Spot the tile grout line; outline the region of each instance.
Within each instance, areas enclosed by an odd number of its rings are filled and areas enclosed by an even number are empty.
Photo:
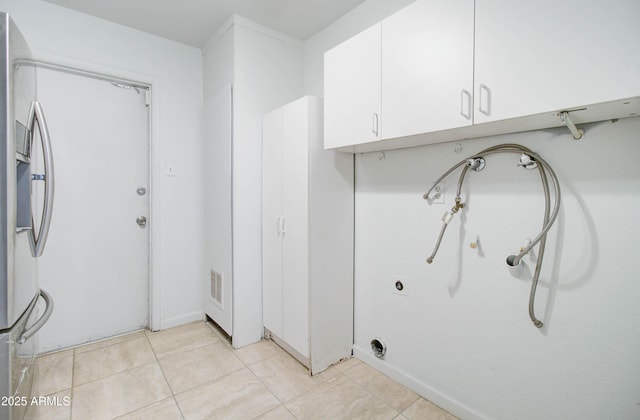
[[[42,358],[55,353],[50,353],[43,355],[38,355],[34,357],[33,364],[36,369],[36,373],[35,378],[32,383],[32,390],[30,394],[30,401],[26,410],[25,411],[25,418],[28,418],[27,414],[34,410],[38,410],[31,404],[32,398],[48,397],[52,397],[56,394],[65,393],[63,392],[69,391],[69,396],[71,399],[69,405],[69,419],[71,415],[72,394],[73,384],[74,352],[72,350],[71,355],[66,357],[60,357],[60,359],[54,359],[54,361],[67,358],[71,358],[71,382],[68,387],[64,387],[63,389],[55,389],[46,393],[42,392],[41,388],[43,380],[43,376],[41,370]],[[34,389],[39,391],[38,395],[34,394]],[[59,352],[69,351],[66,349]]]
[[[145,332],[144,337],[148,344],[150,349],[154,355],[155,361],[151,361],[117,372],[111,374],[103,377],[97,378],[81,384],[75,384],[75,368],[76,350],[85,346],[91,345],[93,343],[89,343],[79,346],[73,348],[72,378],[71,393],[71,401],[70,420],[72,419],[73,405],[73,400],[74,390],[78,387],[86,385],[118,375],[122,374],[141,367],[156,363],[160,369],[171,393],[171,396],[174,397],[173,392],[159,363],[156,353],[151,344],[145,331],[142,332]],[[84,352],[80,352],[80,354],[84,354],[104,349],[115,345],[124,343],[135,340],[141,340],[143,337],[132,338],[100,347]],[[153,402],[145,406],[137,408],[129,412],[123,414],[113,419],[116,419],[123,416],[145,408],[164,400],[163,398],[161,400]],[[183,420],[184,418],[176,400],[176,407],[177,405]],[[119,336],[120,337],[127,336],[125,335]]]
[[[249,364],[247,367],[258,381],[280,402],[282,407],[295,419],[299,419],[290,409],[287,405],[287,403],[303,395],[310,393],[314,391],[313,389],[309,389],[284,402],[281,398],[280,398],[268,387],[266,383],[252,371]],[[281,355],[284,355],[292,359],[297,363],[301,364],[297,359],[288,353],[283,348],[279,346],[272,340],[264,340],[266,341],[270,341],[276,345],[279,351],[279,352],[262,360],[252,364],[253,365],[272,359]],[[263,415],[271,411],[276,409],[278,407],[274,407],[274,408],[264,413],[259,415]],[[323,383],[328,383],[325,379]]]
[[[399,410],[392,406],[390,402],[387,401],[380,396],[366,388],[363,383],[356,380],[350,375],[346,373],[348,371],[354,368],[356,366],[352,366],[342,372],[346,376],[353,382],[363,389],[363,390],[384,403],[386,405],[397,411],[399,415],[403,415],[404,411],[405,411],[419,400],[421,397],[418,393],[416,399],[414,400],[405,407]],[[360,361],[363,365],[368,367],[374,370],[377,377],[379,375],[390,380],[397,383],[405,388],[404,386],[383,373],[370,366],[364,362]]]
[[[138,368],[156,363],[161,372],[173,399],[178,409],[183,420],[184,420],[184,416],[175,398],[175,395],[166,377],[165,373],[160,364],[155,349],[153,348],[145,329],[144,333],[144,337],[153,355],[155,360],[151,361],[117,372],[111,374],[104,377],[94,379],[94,380],[76,386],[82,386],[111,377],[125,373]],[[101,347],[85,352],[79,354],[83,354],[104,349],[111,346],[124,343],[128,341],[141,340],[143,337],[133,338]],[[167,397],[151,403],[145,406],[134,409],[115,418],[116,419],[139,410],[149,407],[162,401],[169,398]],[[72,379],[72,390],[76,388],[75,381],[76,380]],[[75,349],[74,350],[74,360],[73,371],[75,371]],[[80,348],[83,346],[78,346],[76,348]],[[71,374],[75,377],[75,373]]]
[[[180,391],[176,394],[182,394],[189,391],[201,386],[212,384],[219,380],[232,374],[240,371],[244,368],[242,367],[234,371],[229,372],[218,377],[214,379],[209,380],[202,383]],[[219,342],[226,346],[225,341],[221,339],[216,334],[217,341],[210,343],[203,344],[192,348],[186,351],[191,351],[200,348],[217,344]],[[150,344],[154,353],[155,354],[159,365],[165,379],[175,399],[175,394],[163,370],[158,358],[152,345]],[[245,364],[235,353],[235,349],[231,348],[230,349],[241,363]],[[176,402],[177,405],[177,399]]]
[[[251,364],[246,363],[242,358],[237,355],[237,350],[230,346],[231,349],[236,356],[242,363],[245,367],[262,386],[272,395],[273,395],[283,408],[289,412],[294,419],[298,419],[289,409],[285,404],[285,402],[280,399],[255,373],[251,368],[251,366],[265,361],[274,358],[280,354],[277,353]],[[269,412],[278,408],[279,407],[274,407],[254,417],[257,418]],[[270,341],[277,346],[272,340],[263,338],[261,341]],[[209,328],[213,331],[213,327],[208,325],[208,323],[206,323]],[[278,349],[283,352],[285,351],[278,346]],[[259,342],[250,345],[261,343]]]
[[[248,364],[243,361],[237,354],[235,349],[233,349],[229,343],[218,335],[213,328],[203,321],[214,336],[219,341],[203,344],[194,348],[198,348],[213,345],[219,342],[223,345],[231,350],[235,357],[240,361],[243,366],[235,371],[229,372],[216,378],[198,385],[196,385],[178,392],[177,394],[182,394],[190,391],[196,388],[212,384],[228,376],[241,371],[246,368],[252,375],[256,376],[250,368]],[[146,334],[147,339],[152,350],[170,391],[183,419],[185,418],[181,408],[178,403],[176,398],[176,394],[170,384],[154,348],[149,339],[149,334]],[[271,391],[267,388],[270,393]]]
[[[280,406],[284,407],[296,420],[297,417],[291,413],[289,409],[285,404],[285,402],[280,399],[267,385],[261,378],[256,375],[254,371],[250,367],[250,366],[245,364],[247,368],[258,382],[270,393],[275,397],[278,402],[280,402]],[[253,418],[256,418],[276,409],[277,407],[273,408],[264,412]],[[274,355],[253,364],[254,365],[277,356]]]
[[[339,372],[346,378],[365,392],[370,396],[378,400],[396,412],[394,419],[403,414],[403,412],[417,401],[419,400],[420,396],[410,403],[408,406],[401,410],[398,410],[387,401],[380,396],[365,387],[363,384],[356,380],[350,375],[347,372],[357,366],[357,364]],[[359,359],[355,358],[360,362],[367,366],[366,364]],[[383,373],[382,375],[386,377]],[[382,372],[376,372],[381,373]]]
[[[313,388],[305,391],[285,401],[272,391],[264,380],[255,373],[252,367],[269,360],[279,357],[292,357],[288,353],[278,346],[276,352],[266,351],[268,347],[264,349],[259,347],[256,352],[248,352],[245,357],[247,361],[240,356],[240,351],[234,349],[226,341],[221,339],[209,325],[205,323],[212,335],[220,341],[226,349],[230,350],[241,363],[241,367],[234,371],[207,382],[179,392],[179,394],[192,390],[196,387],[214,383],[232,374],[239,372],[243,369],[247,369],[255,380],[265,388],[294,419],[298,418],[291,410],[287,404],[299,397],[315,392]],[[77,358],[92,351],[99,351],[115,345],[143,338],[132,337],[123,341],[96,348],[87,352],[79,351],[83,346],[75,347],[71,353],[71,384],[69,389],[71,401],[69,408],[68,420],[73,420],[74,402],[75,392],[78,387],[116,375],[128,372],[133,369],[148,365],[154,362],[159,367],[172,398],[182,419],[185,420],[185,415],[176,398],[176,393],[173,389],[161,364],[156,350],[152,344],[151,337],[153,332],[143,331],[146,342],[153,355],[153,360],[120,372],[116,372],[102,378],[97,378],[83,384],[78,384],[75,376],[77,365]],[[366,388],[364,383],[359,382],[352,376],[355,371],[350,375],[351,371],[361,362],[365,367],[369,365],[356,358],[359,362],[344,369],[336,367],[337,373],[336,377],[342,376],[350,382],[355,385],[368,395],[391,409],[396,413],[394,419],[406,419],[407,417],[404,413],[421,399],[419,395],[403,409],[398,409],[373,391]],[[124,416],[147,408],[164,401],[168,401],[168,397],[150,403],[143,407],[139,407],[121,415]],[[274,410],[278,410],[280,406],[276,406],[256,416],[260,417]],[[323,383],[330,384],[331,378],[321,378]],[[257,356],[263,357],[263,353],[267,356],[250,364]],[[377,373],[393,381],[394,380],[378,371]],[[213,342],[196,347],[208,346],[217,343]]]
[[[170,390],[171,396],[183,420],[185,419],[184,413],[183,413],[181,408],[177,401],[175,394],[168,380],[160,362],[155,349],[152,344],[146,331],[145,332],[145,337],[153,353],[159,368],[161,372],[169,390]]]
[[[395,411],[396,411],[394,418],[395,420],[398,416],[402,415],[403,410],[398,410],[383,399],[379,396],[375,394],[367,389],[362,385],[356,381],[351,377],[350,376],[345,374],[345,376],[357,386],[359,387],[369,395],[374,398],[378,400]]]
[[[244,366],[263,387],[276,398],[285,409],[290,412],[283,401],[276,395],[271,390],[254,372],[251,368],[251,366],[265,361],[275,357],[278,355],[277,353],[253,363],[250,364],[246,362],[240,357],[237,355],[237,351],[227,340],[223,340],[219,335],[214,326],[210,325],[210,323],[205,321],[205,325],[225,343],[229,345],[229,347],[237,358],[239,359]],[[272,340],[263,338],[259,341],[248,346],[260,343],[262,341],[270,341],[275,344]],[[254,418],[261,416],[277,408],[277,406],[265,412],[260,414]],[[226,374],[212,382],[214,382],[223,377],[224,377],[230,374]],[[283,350],[278,345],[278,349]],[[233,372],[232,373],[238,372],[240,370]],[[296,417],[291,413],[294,418]]]
[[[69,409],[69,420],[72,420],[73,414],[75,387],[75,371],[76,353],[76,349],[74,348],[72,352],[72,361],[71,378],[71,382],[70,397],[71,401]]]
[[[246,363],[242,358],[238,356],[237,352],[227,340],[220,336],[218,332],[207,322],[203,321],[204,323],[211,332],[218,340],[220,342],[231,351],[234,356],[241,362],[242,367],[234,371],[225,374],[212,380],[206,382],[181,391],[178,393],[181,394],[190,391],[198,387],[209,385],[219,381],[229,376],[245,369],[270,393],[281,403],[279,404],[289,411],[282,401],[260,380],[250,368],[251,364]],[[170,390],[184,420],[184,415],[176,399],[173,390],[169,384]],[[275,354],[252,364],[256,364],[276,356]],[[162,371],[164,376],[164,371],[161,366],[158,358],[153,347],[150,343]],[[276,409],[277,407],[271,409],[259,414],[258,417],[267,413],[272,410]],[[216,343],[212,343],[204,344],[202,347]],[[168,382],[165,374],[165,380]]]

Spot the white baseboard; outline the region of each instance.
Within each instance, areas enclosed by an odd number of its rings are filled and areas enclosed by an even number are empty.
[[[415,392],[431,402],[435,404],[454,415],[462,419],[484,420],[490,418],[475,411],[456,400],[444,394],[406,373],[388,364],[383,360],[379,359],[374,356],[369,348],[364,348],[354,345],[353,349],[355,357]]]

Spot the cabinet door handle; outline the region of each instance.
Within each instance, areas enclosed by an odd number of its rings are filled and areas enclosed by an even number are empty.
[[[286,233],[286,217],[281,217],[282,221],[282,226],[281,233],[284,234]]]
[[[282,217],[278,217],[276,221],[276,232],[278,236],[282,231]]]
[[[491,92],[489,88],[483,84],[479,84],[479,111],[484,114],[488,116],[491,114]]]
[[[379,133],[379,117],[377,113],[373,113],[372,122],[372,131],[377,137]]]
[[[471,96],[470,92],[465,89],[461,89],[461,104],[460,115],[464,117],[465,119],[470,120],[471,120]],[[466,100],[466,105],[465,102],[465,98]]]

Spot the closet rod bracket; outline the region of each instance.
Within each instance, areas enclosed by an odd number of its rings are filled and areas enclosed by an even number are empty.
[[[580,140],[583,138],[584,132],[583,130],[578,128],[573,122],[570,116],[568,111],[563,111],[558,113],[558,116],[562,122],[562,123],[566,125],[572,135],[574,140]]]

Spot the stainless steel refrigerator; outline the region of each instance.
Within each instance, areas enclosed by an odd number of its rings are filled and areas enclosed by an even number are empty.
[[[47,293],[39,288],[36,259],[43,253],[52,215],[54,190],[53,163],[49,135],[42,108],[36,100],[35,68],[28,45],[12,20],[6,13],[0,12],[0,399],[0,419],[21,420],[32,401],[32,386],[35,375],[35,333],[46,323],[53,309],[53,301]]]

